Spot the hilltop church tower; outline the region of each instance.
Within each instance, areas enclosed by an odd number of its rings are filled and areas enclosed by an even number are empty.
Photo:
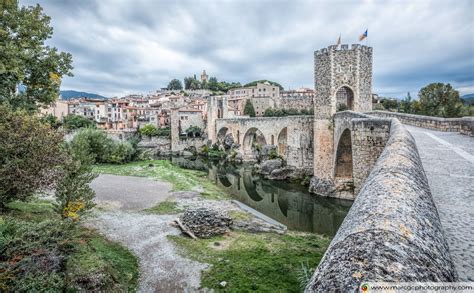
[[[350,110],[357,112],[366,112],[372,110],[372,48],[354,43],[351,47],[342,44],[340,48],[335,45],[314,52],[315,89],[314,108],[314,176],[317,180],[317,188],[314,192],[323,194],[334,187],[334,178],[333,169],[335,155],[334,142],[333,116],[337,111]]]

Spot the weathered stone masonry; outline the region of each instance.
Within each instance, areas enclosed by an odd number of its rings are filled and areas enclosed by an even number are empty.
[[[356,199],[338,232],[330,245],[306,289],[306,292],[357,292],[360,284],[366,281],[375,282],[452,282],[458,279],[444,236],[436,208],[433,201],[427,179],[413,138],[397,119],[391,119],[390,124],[390,136],[387,144]]]
[[[354,198],[352,190],[353,186],[352,176],[336,176],[339,169],[337,165],[338,161],[349,166],[347,153],[350,147],[343,147],[346,151],[341,154],[338,148],[341,133],[335,133],[341,128],[343,132],[345,128],[334,126],[339,119],[333,115],[343,106],[347,109],[357,112],[370,111],[372,106],[371,94],[372,80],[372,48],[355,44],[350,47],[343,44],[339,50],[337,46],[331,46],[314,52],[315,60],[314,66],[315,72],[314,129],[314,176],[312,180],[310,191],[322,195],[347,198]],[[348,125],[347,130],[353,127]],[[344,141],[348,140],[344,136]]]
[[[368,113],[372,116],[387,118],[397,118],[404,124],[425,128],[434,130],[452,132],[459,132],[466,135],[474,136],[474,117],[452,118],[443,118],[439,117],[425,116],[402,113],[398,113],[383,111],[373,111]]]

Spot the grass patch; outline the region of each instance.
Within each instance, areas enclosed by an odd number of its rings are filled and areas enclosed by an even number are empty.
[[[251,217],[247,212],[241,211],[233,210],[229,212],[229,216],[233,219],[236,220],[247,221],[251,219]]]
[[[104,173],[118,175],[133,176],[146,177],[158,180],[163,180],[169,182],[173,185],[173,191],[195,191],[200,192],[203,197],[209,199],[227,199],[228,197],[225,192],[211,182],[204,171],[184,169],[172,164],[169,160],[148,160],[146,161],[133,162],[121,165],[107,164],[96,165],[94,170],[100,173]]]
[[[182,212],[182,210],[178,207],[177,203],[173,201],[167,200],[168,201],[161,202],[153,207],[145,210],[147,212],[160,215],[165,214],[176,214]]]
[[[138,283],[138,261],[132,253],[118,243],[109,241],[95,231],[70,222],[62,220],[54,210],[53,202],[45,200],[35,199],[28,202],[14,202],[7,205],[8,209],[0,215],[0,292],[9,292],[94,291],[116,292],[135,291]]]
[[[167,236],[181,248],[184,254],[198,261],[212,264],[211,268],[203,273],[201,281],[203,287],[218,290],[223,290],[233,292],[246,292],[250,291],[269,292],[301,292],[301,283],[307,280],[301,280],[302,271],[303,267],[316,267],[321,259],[330,242],[328,238],[314,234],[289,232],[285,235],[270,233],[253,234],[245,232],[232,232],[229,236],[195,240],[181,236]],[[223,281],[227,281],[227,285],[224,289],[218,284]]]

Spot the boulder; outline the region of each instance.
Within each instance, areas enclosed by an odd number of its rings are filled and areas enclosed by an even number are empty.
[[[267,160],[262,162],[260,166],[260,173],[264,175],[269,175],[271,174],[273,170],[280,168],[281,168],[283,163],[281,159],[273,159],[271,160]]]
[[[192,156],[195,154],[191,153],[193,152],[187,151],[186,150],[182,152],[182,155],[185,156]]]
[[[217,235],[221,235],[229,231],[234,221],[227,215],[212,209],[206,208],[198,208],[194,209],[186,210],[180,218],[180,220],[184,226],[192,232],[196,237],[201,238],[209,238]]]
[[[318,178],[315,176],[313,176],[310,181],[309,192],[317,194],[323,196],[330,196],[335,193],[336,189],[335,188],[334,182],[333,182],[329,179],[324,179]]]
[[[280,168],[273,170],[269,176],[268,175],[268,179],[275,180],[284,180],[289,178],[293,178],[295,176],[293,176],[296,171],[296,168],[292,166],[285,166],[287,167]]]
[[[258,155],[260,160],[267,160],[270,158],[270,154],[276,154],[277,152],[277,147],[273,145],[266,145],[262,146],[261,150]]]
[[[234,144],[234,140],[232,134],[230,134],[230,133],[226,135],[222,143],[225,150],[227,150],[231,149],[232,145]]]

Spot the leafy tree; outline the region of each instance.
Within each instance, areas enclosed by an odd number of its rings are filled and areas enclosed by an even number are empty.
[[[181,81],[177,79],[172,79],[169,83],[167,87],[168,90],[182,90],[183,88]]]
[[[274,112],[273,108],[267,108],[264,112],[264,117],[272,117],[274,116]]]
[[[251,117],[255,117],[256,115],[254,107],[250,99],[247,99],[246,102],[244,109],[244,115],[247,115]]]
[[[72,148],[70,144],[66,144],[65,149],[69,155],[62,167],[61,172],[62,175],[56,187],[55,195],[57,203],[55,207],[56,211],[64,218],[69,218],[75,221],[79,219],[80,215],[91,209],[94,205],[93,201],[95,193],[89,184],[98,174],[93,173],[92,165],[94,162],[94,156],[89,151],[89,146],[87,140],[80,140],[75,142],[76,145]]]
[[[25,200],[36,191],[49,187],[55,183],[58,176],[57,167],[64,161],[64,155],[61,149],[61,144],[63,140],[63,136],[52,128],[47,124],[41,122],[39,117],[29,115],[24,111],[13,111],[10,107],[0,104],[0,208],[2,208],[9,202],[13,200]]]
[[[390,110],[394,110],[398,109],[398,103],[399,103],[397,99],[393,98],[381,98],[380,101],[381,104],[383,105],[385,109]]]
[[[281,89],[279,90],[284,90],[283,86],[282,86],[278,83],[273,81],[265,80],[256,80],[258,81],[253,81],[244,85],[244,87],[255,86],[258,84],[256,83],[263,83],[267,82],[272,85],[277,86]]]
[[[158,131],[158,130],[154,125],[150,124],[147,124],[141,128],[140,129],[139,131],[141,135],[147,136],[149,137],[156,136]]]
[[[71,114],[66,116],[63,119],[63,125],[65,129],[69,130],[73,130],[83,128],[95,128],[95,124],[92,120],[82,116],[78,115]]]
[[[91,155],[93,163],[105,163],[109,162],[109,158],[112,151],[114,147],[114,141],[110,138],[102,131],[94,129],[86,128],[79,131],[74,137],[71,142],[72,153],[79,153],[81,149]]]
[[[431,83],[420,90],[418,95],[420,104],[420,114],[434,116],[449,118],[450,117],[458,117],[462,116],[463,110],[463,104],[458,91],[454,90],[450,84],[436,83]]]
[[[109,156],[107,159],[107,162],[110,163],[120,164],[125,163],[132,161],[133,158],[136,152],[136,150],[130,142],[114,142],[113,147]]]
[[[44,123],[49,124],[52,128],[57,129],[62,125],[61,121],[58,120],[57,117],[51,114],[49,114],[42,117],[41,116],[41,121]]]
[[[405,99],[400,102],[400,111],[404,113],[412,113],[412,98],[410,94],[410,92],[408,92],[406,97],[405,98]]]
[[[218,81],[216,77],[210,77],[208,81],[208,85],[207,85],[209,90],[214,91],[218,91],[222,90],[221,86]]]
[[[193,77],[187,77],[184,79],[185,89],[190,90],[196,90],[201,88],[201,83]]]
[[[5,0],[0,2],[0,103],[7,103],[16,108],[35,110],[41,105],[48,105],[55,101],[59,95],[61,80],[64,75],[72,76],[72,57],[69,53],[59,52],[56,48],[45,45],[45,41],[52,37],[53,29],[50,25],[50,17],[44,14],[41,6],[37,5],[33,7],[20,7],[17,0]],[[17,90],[20,86],[26,90],[23,94],[17,94]]]

